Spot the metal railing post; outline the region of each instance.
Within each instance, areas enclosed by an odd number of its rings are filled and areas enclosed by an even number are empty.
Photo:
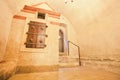
[[[69,40],[68,42],[68,57],[69,55]]]
[[[70,44],[69,46],[70,43],[77,47],[78,49],[79,62],[79,66],[81,66],[80,55],[80,47],[72,42],[70,41],[68,41],[68,57],[70,53],[69,49],[70,51]]]

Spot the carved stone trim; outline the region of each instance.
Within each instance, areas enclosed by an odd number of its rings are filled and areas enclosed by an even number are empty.
[[[14,15],[13,18],[24,20],[26,20],[26,17],[19,15]]]

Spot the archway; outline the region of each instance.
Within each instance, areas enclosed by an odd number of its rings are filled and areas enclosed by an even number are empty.
[[[59,30],[59,52],[64,52],[64,34],[62,30]]]

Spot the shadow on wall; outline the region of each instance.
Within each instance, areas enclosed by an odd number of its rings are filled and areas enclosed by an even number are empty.
[[[16,70],[16,61],[1,61],[0,64],[0,80],[6,80],[13,75],[14,75],[14,74]]]

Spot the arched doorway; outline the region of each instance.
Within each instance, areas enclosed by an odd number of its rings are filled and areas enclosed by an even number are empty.
[[[62,30],[59,30],[59,52],[64,52],[64,34]]]

